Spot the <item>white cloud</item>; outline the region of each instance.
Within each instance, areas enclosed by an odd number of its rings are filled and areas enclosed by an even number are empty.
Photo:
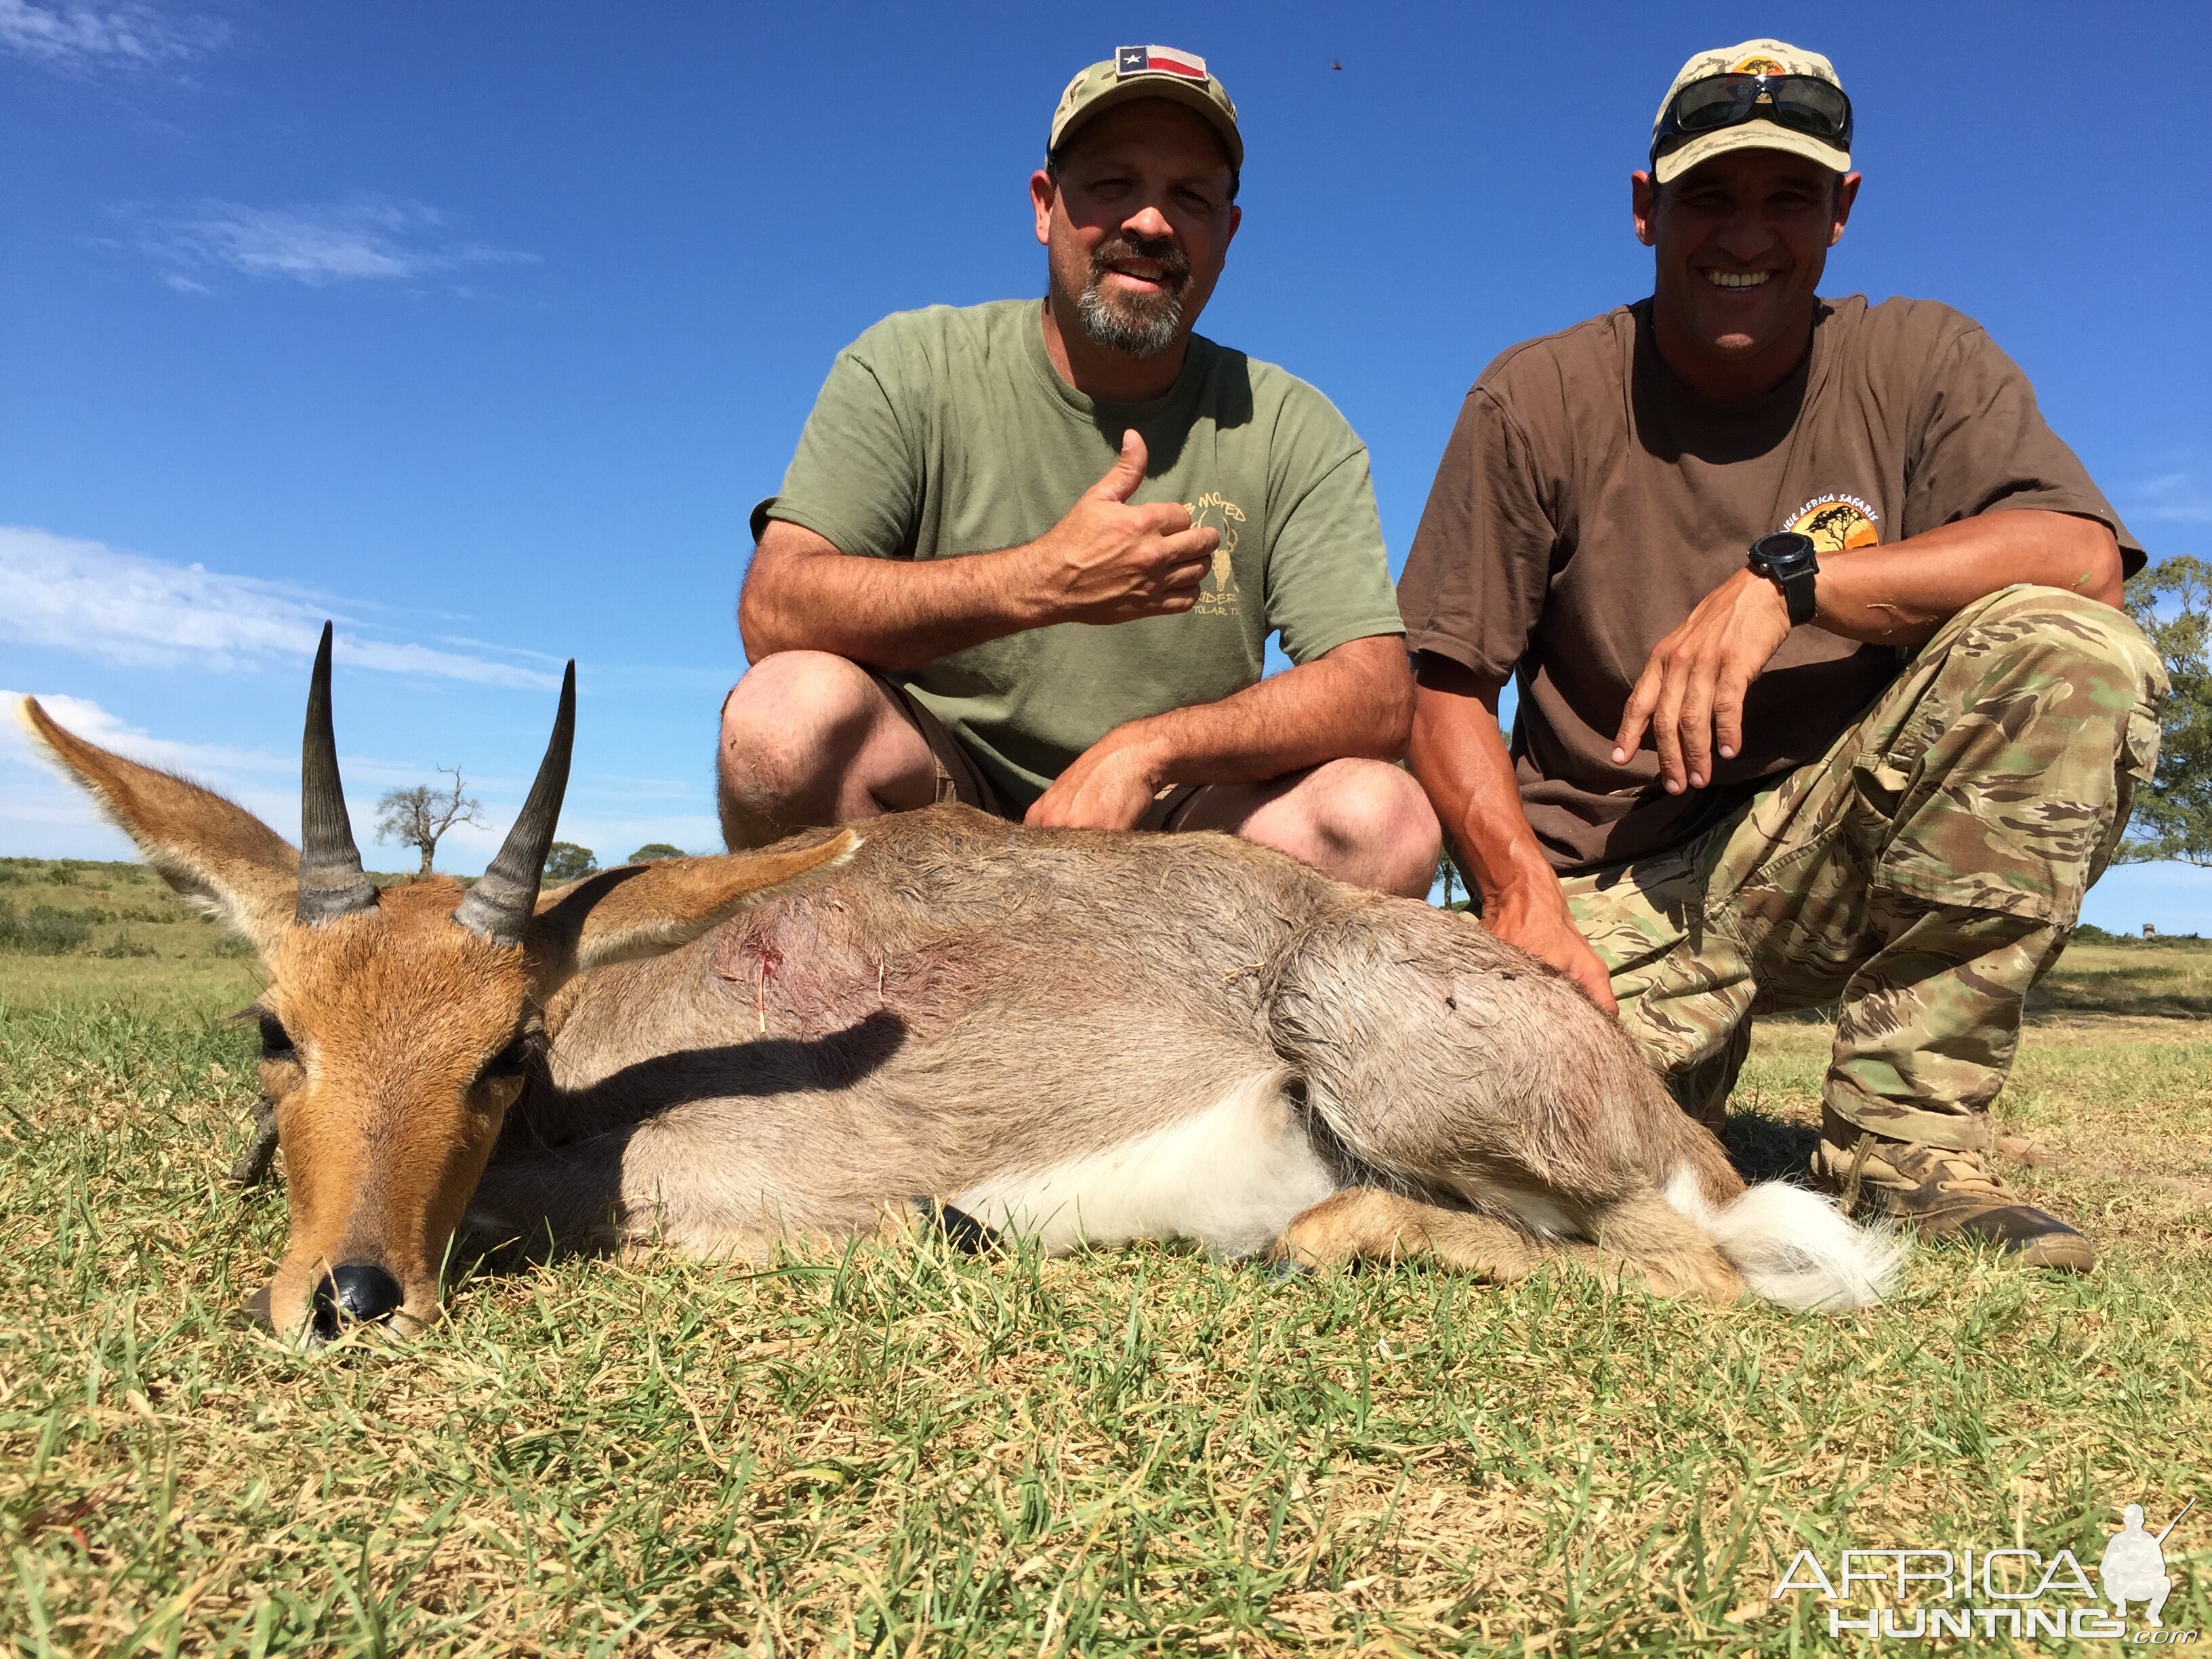
[[[0,645],[11,641],[127,665],[297,674],[277,714],[233,743],[163,738],[84,696],[40,693],[41,703],[64,726],[116,753],[206,783],[289,836],[297,830],[299,757],[292,738],[307,667],[325,616],[337,615],[337,655],[343,665],[488,685],[551,690],[559,683],[544,656],[447,631],[457,619],[334,599],[295,585],[185,567],[28,527],[0,527]],[[424,782],[433,763],[467,765],[468,791],[486,801],[488,825],[457,827],[439,851],[440,868],[477,871],[498,847],[535,770],[537,750],[471,756],[467,720],[459,714],[438,751],[413,761],[349,753],[341,758],[356,833],[372,868],[411,867],[411,853],[374,842],[375,797],[386,787]],[[118,858],[130,850],[13,717],[21,692],[0,690],[0,854]],[[573,784],[563,836],[596,848],[605,865],[654,840],[702,850],[719,845],[718,826],[702,804],[703,781],[653,775],[633,768],[605,776],[580,775]],[[392,635],[394,627],[356,620],[362,611],[412,622],[417,638],[365,637],[365,628]],[[441,696],[461,711],[471,695],[456,689]],[[146,723],[177,731],[172,714],[162,711]]]
[[[0,50],[54,66],[77,69],[101,66],[142,68],[193,58],[223,45],[230,33],[227,24],[199,15],[164,12],[144,3],[39,5],[28,0],[0,0]]]
[[[257,774],[296,773],[299,761],[260,750],[173,741],[155,738],[129,724],[91,700],[61,693],[35,693],[44,711],[72,733],[136,761],[193,778],[244,771]],[[43,759],[46,752],[17,719],[0,722],[0,757]],[[13,717],[26,693],[0,689],[0,708]]]
[[[326,616],[352,622],[330,598],[288,584],[182,566],[27,526],[0,526],[0,639],[79,653],[125,665],[183,665],[228,672],[311,656]],[[364,637],[357,624],[337,635],[335,658],[350,666],[517,688],[555,689],[558,677],[512,662],[406,641]]]
[[[141,223],[143,248],[170,269],[164,280],[184,291],[205,289],[185,271],[225,269],[262,279],[290,280],[317,287],[346,281],[412,279],[471,265],[535,262],[535,256],[458,239],[448,215],[419,203],[364,196],[338,204],[262,209],[223,200],[204,200],[179,213],[158,216],[131,210]]]
[[[280,798],[295,810],[300,757],[296,750],[280,753],[262,749],[162,738],[133,725],[94,701],[65,693],[27,693],[0,688],[0,761],[50,764],[50,756],[16,716],[23,696],[34,696],[46,713],[70,732],[130,759],[194,780],[210,781],[228,791],[234,784],[251,791],[278,787]],[[370,785],[410,785],[422,781],[420,767],[371,756],[341,755],[341,769],[348,781]],[[520,793],[518,778],[471,779],[469,787],[472,792],[489,783],[505,793]]]
[[[149,733],[94,701],[62,693],[38,693],[42,708],[68,731],[124,757],[212,787],[287,836],[296,836],[299,802],[298,753],[166,739]],[[0,855],[127,859],[133,855],[125,839],[106,823],[92,801],[15,717],[23,692],[0,688]],[[603,866],[614,865],[638,847],[658,840],[698,851],[720,849],[717,821],[705,813],[641,814],[613,804],[634,805],[640,793],[672,796],[696,790],[669,781],[619,778],[576,781],[561,828],[562,836],[594,848]],[[375,795],[385,787],[424,782],[427,768],[371,757],[341,755],[341,770],[349,787],[349,812],[367,865],[376,869],[412,868],[414,853],[375,840]],[[471,775],[468,791],[487,797],[487,823],[456,826],[439,848],[440,869],[479,871],[502,842],[524,789],[525,778]]]
[[[2212,489],[2191,471],[2174,471],[2142,480],[2128,495],[2128,504],[2122,509],[2125,518],[2148,521],[2212,523]]]
[[[133,856],[128,843],[16,717],[22,692],[0,689],[0,849],[15,855],[126,858]],[[38,693],[40,706],[67,730],[125,757],[187,777],[216,789],[286,835],[295,831],[298,814],[298,760],[256,750],[161,739],[131,726],[93,701],[60,693]],[[351,804],[357,820],[363,803]]]
[[[134,726],[94,701],[63,693],[36,693],[44,710],[68,731],[124,757],[188,778],[221,793],[288,837],[297,837],[299,754],[162,738]],[[16,718],[23,692],[0,689],[0,854],[127,859],[131,851],[84,792]],[[349,813],[367,863],[373,868],[412,867],[413,851],[384,848],[375,841],[375,794],[356,792],[422,782],[425,768],[371,757],[341,755],[340,768],[349,787]],[[441,867],[480,868],[501,843],[508,823],[495,811],[486,826],[459,826],[441,847]],[[471,777],[469,787],[520,804],[520,779]]]

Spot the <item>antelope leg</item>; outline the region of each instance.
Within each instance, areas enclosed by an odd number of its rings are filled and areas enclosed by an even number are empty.
[[[1348,1188],[1295,1217],[1270,1252],[1272,1259],[1311,1267],[1364,1259],[1395,1262],[1425,1255],[1491,1283],[1506,1284],[1525,1278],[1548,1261],[1569,1261],[1594,1273],[1608,1285],[1617,1285],[1622,1261],[1589,1244],[1541,1241],[1486,1215],[1446,1208],[1376,1188]]]
[[[1352,1188],[1340,1192],[1297,1216],[1272,1249],[1272,1258],[1307,1267],[1363,1259],[1395,1261],[1425,1255],[1493,1284],[1513,1283],[1549,1262],[1571,1263],[1617,1288],[1625,1271],[1657,1296],[1695,1296],[1721,1305],[1737,1300],[1747,1290],[1741,1277],[1695,1225],[1674,1212],[1656,1193],[1638,1194],[1604,1207],[1597,1229],[1604,1244],[1539,1238],[1488,1216],[1437,1206],[1377,1188]]]

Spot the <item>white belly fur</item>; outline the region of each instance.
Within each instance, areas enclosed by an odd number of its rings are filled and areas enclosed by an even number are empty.
[[[1329,1195],[1336,1185],[1316,1153],[1296,1111],[1282,1092],[1284,1076],[1271,1072],[1241,1083],[1203,1112],[1152,1133],[1066,1163],[988,1180],[952,1198],[954,1206],[1015,1237],[1033,1237],[1049,1252],[1122,1243],[1138,1238],[1192,1238],[1229,1257],[1265,1249],[1296,1214]]]

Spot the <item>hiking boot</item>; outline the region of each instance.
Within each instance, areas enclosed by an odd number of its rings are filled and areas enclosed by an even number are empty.
[[[2022,1264],[2087,1273],[2094,1267],[2094,1249],[2085,1237],[2055,1217],[2029,1204],[1989,1169],[1981,1152],[1956,1151],[1875,1136],[1824,1110],[1821,1138],[1810,1163],[1815,1183],[1840,1196],[1845,1208],[1903,1221],[1924,1238],[1957,1237],[1998,1244],[2008,1256]]]

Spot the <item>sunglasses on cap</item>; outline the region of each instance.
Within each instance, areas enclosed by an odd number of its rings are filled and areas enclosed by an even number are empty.
[[[1717,74],[1682,86],[1670,101],[1652,141],[1651,159],[1699,135],[1764,118],[1848,151],[1853,133],[1850,101],[1839,87],[1812,75]]]

